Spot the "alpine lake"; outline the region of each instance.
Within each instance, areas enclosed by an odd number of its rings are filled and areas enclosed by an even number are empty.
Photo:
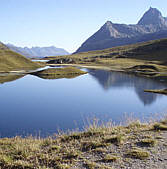
[[[117,72],[93,69],[81,69],[89,73],[74,78],[52,79],[44,79],[31,75],[18,75],[14,74],[10,75],[0,74],[0,105],[1,109],[0,114],[1,114],[0,123],[0,137],[9,137],[20,136],[24,137],[29,135],[36,136],[45,137],[61,131],[65,132],[73,130],[81,130],[95,119],[99,119],[99,123],[105,123],[111,121],[114,125],[121,124],[125,124],[130,119],[139,119],[142,121],[149,121],[149,120],[162,117],[167,111],[167,96],[158,94],[144,92],[144,89],[158,89],[167,88],[167,84],[162,81],[155,81],[151,79],[142,77],[138,77],[134,75]]]

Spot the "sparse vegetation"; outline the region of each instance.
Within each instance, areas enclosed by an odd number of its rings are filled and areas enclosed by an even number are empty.
[[[138,148],[135,148],[133,149],[129,151],[128,150],[127,156],[130,157],[139,159],[143,160],[149,157],[150,156],[149,152],[143,150]]]
[[[46,138],[37,138],[31,137],[23,138],[19,137],[9,138],[4,138],[0,139],[0,167],[5,169],[6,168],[20,168],[22,169],[27,168],[31,169],[40,168],[56,168],[60,169],[77,168],[88,168],[92,169],[97,168],[118,168],[123,165],[127,167],[132,165],[134,163],[135,165],[135,159],[142,160],[142,164],[148,161],[153,153],[155,157],[156,150],[159,146],[163,147],[163,153],[167,147],[162,143],[166,138],[162,136],[159,140],[160,135],[161,131],[166,132],[163,127],[163,131],[161,127],[166,125],[166,120],[163,120],[158,123],[152,124],[143,124],[138,121],[132,123],[127,126],[113,126],[108,124],[100,126],[98,124],[94,123],[81,132],[74,132],[65,134],[55,134],[54,136]]]
[[[102,160],[102,162],[106,163],[113,162],[117,161],[118,159],[118,157],[108,154],[106,155],[105,156]]]
[[[147,146],[145,147],[149,146],[152,147],[150,146],[155,146],[156,144],[156,140],[154,139],[143,139],[137,143],[139,144],[137,145],[142,146]]]
[[[154,130],[167,130],[167,125],[161,123],[158,123],[154,124]]]
[[[117,135],[113,136],[104,138],[104,142],[107,143],[112,143],[118,145],[123,143],[124,139],[125,138],[121,135]]]

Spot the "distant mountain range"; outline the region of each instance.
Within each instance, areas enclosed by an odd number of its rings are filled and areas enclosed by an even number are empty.
[[[138,23],[133,25],[119,24],[115,24],[110,21],[108,21],[94,34],[84,42],[81,46],[76,52],[76,53],[89,51],[96,50],[100,50],[117,46],[126,45],[141,42],[158,39],[163,38],[167,38],[167,18],[162,16],[161,12],[155,8],[150,8],[143,16],[139,21]]]
[[[47,47],[34,47],[30,48],[26,47],[19,47],[15,46],[12,44],[6,44],[6,46],[7,46],[12,50],[18,53],[27,57],[40,57],[53,56],[68,55],[69,53],[65,50],[61,48],[57,48],[53,46]]]

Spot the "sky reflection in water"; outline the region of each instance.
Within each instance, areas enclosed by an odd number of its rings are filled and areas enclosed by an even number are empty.
[[[1,109],[0,128],[0,137],[9,137],[17,135],[38,135],[39,131],[41,136],[44,136],[55,133],[59,129],[64,130],[64,131],[78,128],[82,129],[87,119],[95,117],[105,121],[112,119],[113,122],[117,124],[125,120],[125,115],[126,113],[129,117],[132,112],[134,117],[144,119],[152,116],[161,115],[162,113],[166,113],[167,107],[165,103],[167,103],[167,96],[143,92],[144,89],[156,89],[167,88],[167,84],[161,82],[157,82],[146,78],[137,77],[133,75],[126,74],[115,72],[109,72],[101,70],[88,69],[89,74],[84,75],[71,79],[66,79],[46,80],[30,75],[22,77],[15,76],[9,77],[0,77],[0,105]]]

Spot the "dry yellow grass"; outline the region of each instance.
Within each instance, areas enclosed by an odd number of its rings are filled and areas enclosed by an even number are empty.
[[[24,70],[35,69],[41,66],[41,65],[34,62],[32,62],[32,61],[17,53],[12,51],[9,49],[4,45],[0,43],[0,72],[5,72],[3,71],[7,72],[13,70],[22,70],[22,69]]]
[[[128,126],[120,126],[104,125],[100,126],[95,124],[91,125],[81,132],[72,132],[68,134],[57,134],[51,137],[45,138],[37,138],[31,137],[23,138],[19,137],[9,138],[4,138],[0,139],[0,167],[5,169],[10,168],[19,168],[23,169],[26,168],[30,169],[41,168],[49,168],[47,169],[56,168],[61,169],[74,167],[79,168],[95,168],[93,167],[99,168],[104,166],[107,168],[112,168],[115,164],[119,166],[123,162],[124,158],[131,160],[135,158],[142,160],[148,160],[152,151],[149,146],[154,144],[152,149],[159,144],[154,145],[159,134],[154,124],[143,124],[138,122],[138,123],[129,124]],[[144,142],[145,148],[137,144],[139,139]],[[157,124],[166,125],[163,121]],[[150,139],[142,139],[147,138],[148,134]],[[130,146],[134,147],[129,151]]]

